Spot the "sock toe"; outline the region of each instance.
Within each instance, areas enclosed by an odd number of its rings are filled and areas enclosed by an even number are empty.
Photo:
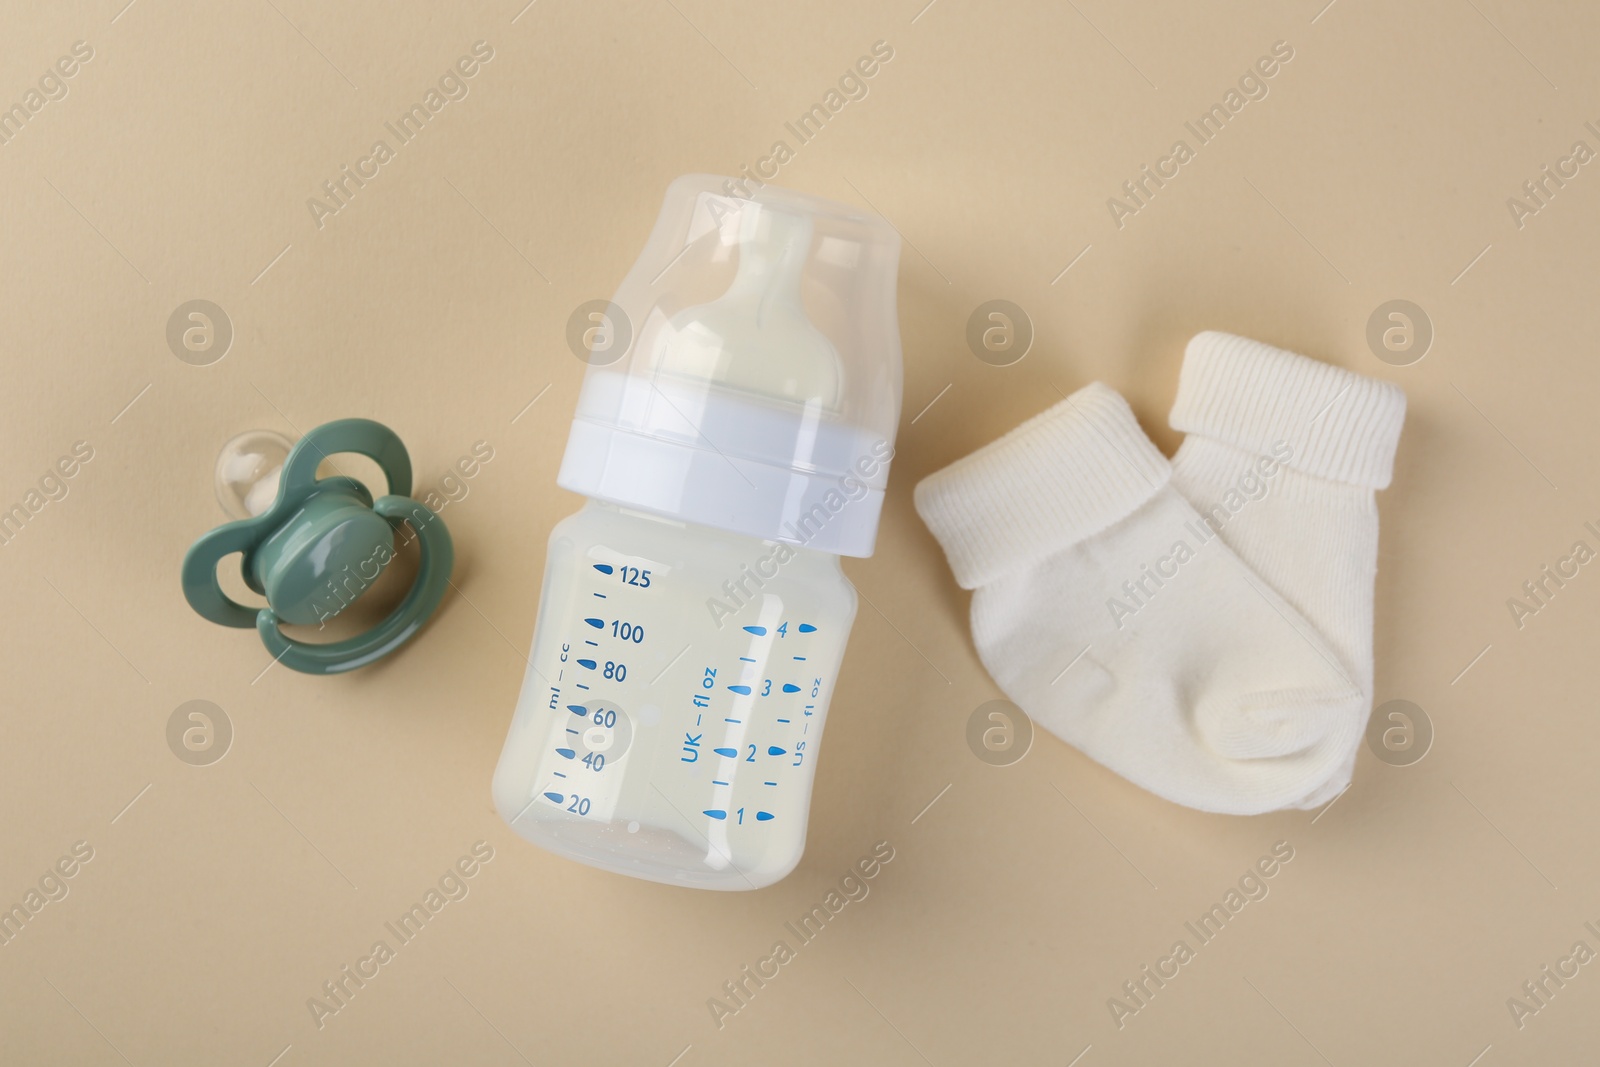
[[[1315,789],[1296,802],[1291,806],[1304,810],[1313,810],[1322,807],[1337,797],[1351,784],[1356,760],[1356,750],[1352,749],[1350,753],[1340,764],[1329,778]]]
[[[1233,759],[1264,759],[1293,755],[1346,732],[1342,727],[1362,698],[1358,692],[1321,689],[1282,689],[1256,692],[1230,699],[1202,700],[1195,708],[1195,727],[1207,744],[1218,754]]]

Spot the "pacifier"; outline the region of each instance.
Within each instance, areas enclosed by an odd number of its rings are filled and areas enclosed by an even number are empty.
[[[453,566],[453,545],[443,520],[411,496],[412,466],[404,445],[392,430],[370,419],[342,419],[317,427],[295,443],[272,431],[249,431],[230,440],[219,454],[216,471],[217,499],[235,520],[204,534],[187,551],[181,573],[184,596],[199,615],[220,625],[256,629],[273,659],[303,674],[336,674],[365,666],[390,653],[414,636],[440,602]],[[395,536],[410,529],[419,543],[420,561],[413,585],[398,605],[371,630],[340,641],[320,644],[296,640],[283,632],[282,624],[322,625],[363,595],[399,551]],[[375,500],[363,482],[344,476],[317,478],[318,464],[339,452],[363,455],[376,462],[388,481],[388,494]],[[246,586],[265,597],[269,606],[258,609],[239,604],[223,591],[217,579],[217,562],[235,552],[242,553],[241,573]]]

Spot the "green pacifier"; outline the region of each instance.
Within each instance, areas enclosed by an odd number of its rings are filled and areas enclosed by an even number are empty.
[[[256,629],[270,654],[289,668],[309,674],[335,674],[365,666],[392,652],[416,634],[442,598],[453,564],[453,545],[442,518],[410,496],[413,469],[405,446],[389,428],[369,419],[342,419],[316,428],[292,446],[283,436],[262,430],[239,435],[224,447],[217,470],[219,500],[230,514],[241,517],[202,536],[190,548],[181,567],[184,597],[199,615],[221,625]],[[317,644],[294,640],[282,632],[281,623],[323,625],[366,591],[397,552],[395,536],[410,526],[419,542],[420,564],[414,584],[398,606],[372,630],[338,642]],[[318,463],[337,453],[356,453],[373,459],[387,478],[389,494],[375,500],[363,483],[347,477],[316,478]],[[222,591],[216,577],[218,561],[232,553],[242,552],[242,577],[249,587],[266,598],[268,606],[257,610],[237,603]]]

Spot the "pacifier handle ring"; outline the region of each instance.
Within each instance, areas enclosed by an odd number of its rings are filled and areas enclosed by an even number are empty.
[[[298,641],[284,634],[272,608],[261,608],[253,621],[268,652],[287,667],[303,673],[325,675],[345,672],[367,665],[409,640],[419,631],[443,596],[453,566],[453,543],[445,525],[428,506],[403,495],[393,494],[377,499],[373,510],[384,517],[397,532],[409,520],[419,539],[420,565],[414,584],[400,604],[372,630],[343,641],[319,644]],[[329,451],[359,451],[383,465],[384,460],[359,448],[346,447],[342,445]],[[408,459],[403,470],[408,485],[410,472]],[[367,420],[343,420],[354,424]]]
[[[203,618],[221,625],[246,629],[256,624],[257,609],[240,604],[224,593],[217,579],[216,571],[219,560],[235,552],[248,553],[260,539],[262,523],[256,518],[226,524],[211,531],[196,541],[187,552],[181,570],[181,585],[188,603]]]
[[[245,584],[261,593],[250,570],[249,559],[265,533],[270,533],[274,524],[273,517],[279,509],[276,500],[273,507],[260,515],[228,523],[214,529],[195,541],[186,554],[181,570],[181,584],[187,601],[196,612],[209,621],[230,627],[250,628],[255,626],[258,608],[240,604],[223,592],[216,576],[217,562],[237,551],[245,557],[242,568]],[[373,503],[370,492],[359,480],[343,477],[332,477],[319,480],[320,487],[344,487],[368,507]],[[280,482],[279,500],[286,499],[285,483]]]
[[[386,475],[388,495],[408,498],[412,487],[412,467],[408,452],[398,436],[384,424],[364,418],[348,418],[333,421],[313,429],[295,444],[285,462],[281,477],[282,486],[313,485],[316,480],[316,469],[322,460],[339,453],[354,453],[364,455],[376,462]]]

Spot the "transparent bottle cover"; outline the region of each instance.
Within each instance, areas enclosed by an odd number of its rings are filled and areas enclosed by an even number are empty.
[[[885,221],[860,209],[768,186],[748,198],[726,195],[724,178],[691,174],[672,183],[646,246],[604,313],[614,348],[591,356],[558,480],[563,487],[584,495],[730,531],[856,557],[871,554],[899,416],[901,361],[895,297],[900,238]]]

